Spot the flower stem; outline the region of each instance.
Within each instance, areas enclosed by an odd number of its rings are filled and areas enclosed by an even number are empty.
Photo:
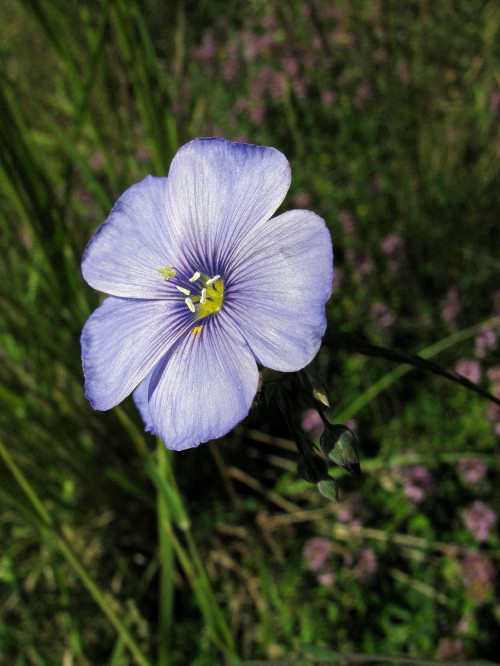
[[[150,662],[144,655],[132,636],[113,609],[110,594],[105,595],[88,574],[63,536],[55,528],[51,517],[33,488],[4,445],[0,440],[0,455],[20,487],[34,508],[39,519],[36,523],[42,532],[49,533],[56,543],[61,553],[115,629],[134,657],[139,666],[151,666]]]
[[[169,538],[163,527],[164,521],[170,521],[172,517],[169,506],[164,493],[157,489],[157,524],[159,556],[159,631],[158,654],[158,666],[166,666],[171,663],[170,656],[170,649],[174,592],[173,578],[174,564],[174,552]],[[167,450],[162,441],[157,439],[157,468],[160,475],[165,479],[171,466],[171,452]]]
[[[339,413],[335,415],[336,421],[342,423],[356,415],[358,412],[396,381],[414,368],[413,366],[405,364],[401,364],[383,376],[362,393],[355,398],[352,402]],[[418,352],[419,357],[427,360],[432,358],[443,351],[474,336],[484,326],[495,328],[500,327],[500,317],[497,316],[481,322],[461,331],[458,331],[450,336]]]

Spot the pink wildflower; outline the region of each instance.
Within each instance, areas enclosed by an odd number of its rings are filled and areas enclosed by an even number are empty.
[[[478,362],[474,360],[468,359],[462,359],[456,364],[455,369],[456,373],[477,384],[481,378],[481,368]]]
[[[394,272],[398,272],[405,260],[404,240],[398,233],[391,233],[382,240],[380,245],[382,250],[388,259],[389,268]]]
[[[89,159],[89,165],[90,165],[92,169],[98,170],[99,169],[103,166],[104,162],[104,157],[102,153],[103,152],[97,151],[92,154]]]
[[[490,99],[490,110],[493,115],[497,115],[500,111],[500,91],[495,91],[491,94]]]
[[[356,229],[354,219],[352,214],[349,211],[343,210],[339,212],[339,220],[341,224],[344,235],[348,236],[354,234]]]
[[[389,307],[385,304],[381,303],[376,303],[371,306],[370,311],[371,316],[374,321],[375,327],[379,330],[383,330],[391,327],[394,323],[395,319],[393,314]]]
[[[344,280],[345,276],[344,270],[341,268],[336,268],[335,272],[334,273],[334,277],[332,286],[332,290],[338,290],[342,284],[343,280]]]
[[[317,576],[317,580],[320,585],[327,586],[334,584],[336,580],[335,574],[331,571],[328,571],[330,570],[319,573]]]
[[[226,58],[222,64],[222,74],[225,79],[229,81],[236,79],[241,72],[241,67],[237,60],[230,58]]]
[[[302,417],[301,426],[304,431],[311,436],[315,438],[320,436],[324,430],[324,426],[322,421],[316,409],[308,409],[303,412]]]
[[[496,523],[496,515],[493,510],[481,501],[477,499],[471,506],[464,510],[462,516],[464,523],[467,528],[478,542],[488,541],[490,528]]]
[[[472,600],[477,604],[480,605],[486,602],[491,594],[493,581],[496,575],[496,571],[490,559],[484,554],[480,552],[473,552],[466,555],[462,562],[463,576],[464,586],[468,591]]]
[[[191,54],[194,60],[197,60],[203,62],[210,61],[215,57],[217,50],[215,43],[214,38],[211,32],[205,32],[203,36],[202,41],[200,45],[192,49]]]
[[[371,84],[367,81],[362,81],[357,85],[355,97],[353,103],[356,108],[361,109],[365,107],[366,103],[370,101],[373,95],[372,88]]]
[[[497,386],[500,394],[500,365],[499,367],[495,367],[488,370],[487,373],[488,380],[490,381],[493,386],[493,389],[497,388]]]
[[[393,472],[397,480],[403,484],[403,491],[406,497],[414,504],[418,504],[423,501],[427,492],[430,488],[432,484],[432,476],[427,468],[421,465],[415,464],[408,464],[404,465],[397,465],[393,467]]]
[[[309,569],[313,571],[319,571],[324,567],[328,559],[331,557],[332,551],[331,543],[326,538],[318,537],[313,537],[306,542],[303,549],[303,556]]]
[[[459,474],[466,483],[473,485],[477,484],[481,480],[483,479],[487,471],[487,466],[483,461],[476,459],[461,459],[458,463]]]
[[[323,106],[328,107],[332,105],[335,101],[337,97],[336,93],[334,91],[330,90],[322,90],[321,93],[321,101],[323,105]]]
[[[311,199],[310,195],[306,192],[301,191],[303,192],[299,192],[295,197],[294,200],[295,205],[299,208],[307,208],[309,207],[311,203]]]
[[[149,148],[145,146],[139,146],[136,151],[136,157],[139,162],[146,162],[150,159],[151,155]]]
[[[449,661],[466,662],[466,655],[463,643],[461,639],[442,638],[439,642],[436,658],[441,661]]]
[[[486,414],[487,418],[493,426],[493,431],[496,436],[500,436],[500,406],[494,403],[489,403],[486,409]]]
[[[495,332],[492,328],[486,327],[482,327],[479,332],[475,337],[475,351],[477,358],[482,358],[486,357],[487,353],[495,349],[497,345],[497,337]]]
[[[358,560],[352,572],[354,578],[361,581],[366,579],[376,571],[377,567],[377,559],[375,554],[370,548],[363,548],[358,551],[356,555]]]

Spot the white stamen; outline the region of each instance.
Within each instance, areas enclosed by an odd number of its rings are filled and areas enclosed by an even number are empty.
[[[220,278],[220,275],[217,275],[212,278],[206,281],[206,285],[209,286],[213,284],[215,282]]]
[[[183,294],[187,296],[190,294],[190,290],[187,289],[178,285],[175,285],[178,290]]]
[[[191,298],[190,299],[189,297],[185,299],[186,306],[187,305],[191,312],[195,313],[195,307],[193,302]]]
[[[198,271],[197,270],[189,280],[189,282],[194,282],[200,278],[201,277],[201,273]]]
[[[206,303],[207,293],[207,289],[205,288],[203,288],[201,292],[200,303],[202,305]]]

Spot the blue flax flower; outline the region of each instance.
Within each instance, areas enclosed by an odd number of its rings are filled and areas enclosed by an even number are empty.
[[[168,177],[148,177],[128,189],[118,200],[106,221],[100,226],[85,250],[82,265],[84,279],[93,287],[110,295],[86,322],[81,339],[86,396],[95,410],[109,410],[136,389],[133,396],[149,431],[160,435],[169,449],[183,450],[223,435],[247,415],[258,388],[258,364],[279,371],[297,371],[310,362],[318,350],[326,326],[325,303],[330,294],[333,274],[331,239],[323,220],[310,211],[293,210],[272,218],[290,186],[290,166],[283,154],[272,148],[233,143],[220,139],[195,139],[181,148],[172,161]]]

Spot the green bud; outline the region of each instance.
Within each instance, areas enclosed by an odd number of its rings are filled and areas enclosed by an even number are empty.
[[[299,455],[297,462],[297,472],[300,477],[311,483],[316,483],[323,479],[328,478],[326,462],[316,455],[312,454],[306,454],[304,455]]]
[[[317,483],[317,487],[321,495],[330,500],[334,501],[338,501],[338,490],[337,485],[334,480],[330,477],[321,480]]]
[[[336,464],[340,466],[353,475],[359,476],[361,472],[360,468],[359,459],[356,449],[356,439],[353,432],[347,426],[338,424],[326,427],[320,438],[320,445],[323,452],[326,456]]]
[[[311,364],[309,364],[304,370],[310,383],[311,387],[313,398],[327,407],[331,407],[328,399],[327,392],[325,385]]]

